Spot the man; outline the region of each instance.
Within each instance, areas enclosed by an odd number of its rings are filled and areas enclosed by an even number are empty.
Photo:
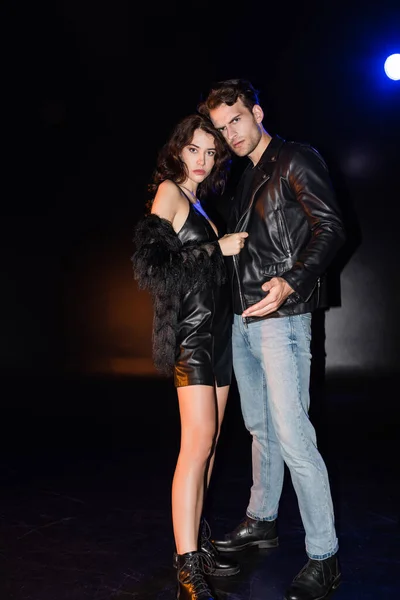
[[[271,137],[263,125],[264,114],[254,87],[247,80],[235,79],[217,83],[199,106],[199,112],[208,116],[236,155],[250,159],[236,189],[228,231],[248,231],[245,247],[231,262],[234,316],[233,331],[233,357],[244,422],[252,437],[253,483],[244,521],[223,539],[214,542],[219,550],[228,552],[255,546],[264,548],[278,546],[276,522],[286,463],[294,486],[305,531],[305,547],[309,560],[292,582],[285,595],[285,600],[322,600],[338,587],[341,577],[337,553],[338,547],[330,488],[326,467],[316,444],[316,434],[308,416],[309,406],[311,312],[323,305],[325,272],[345,238],[343,225],[325,162],[317,151],[309,145],[286,141],[278,136]]]

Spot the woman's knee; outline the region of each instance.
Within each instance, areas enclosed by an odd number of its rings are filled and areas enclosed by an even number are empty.
[[[196,431],[197,432],[186,432],[186,434],[182,436],[181,450],[180,451],[181,455],[186,456],[191,460],[199,462],[206,462],[210,455],[216,443],[216,431],[204,431],[200,432]]]

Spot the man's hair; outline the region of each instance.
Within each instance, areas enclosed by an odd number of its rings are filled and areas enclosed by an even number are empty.
[[[231,106],[240,99],[251,112],[254,105],[259,103],[259,93],[247,79],[230,79],[228,80],[220,81],[212,85],[206,96],[200,102],[197,108],[199,113],[209,117],[210,111],[219,107],[222,103]]]

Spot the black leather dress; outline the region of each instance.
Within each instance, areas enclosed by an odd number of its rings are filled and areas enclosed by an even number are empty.
[[[231,384],[232,364],[232,354],[231,339],[232,317],[230,286],[228,281],[221,285],[198,292],[188,292],[182,297],[178,321],[176,360],[174,370],[174,382],[176,387],[195,385],[225,386]],[[218,239],[213,228],[210,223],[195,207],[189,200],[189,211],[187,219],[177,235],[182,243],[190,242],[209,243]]]

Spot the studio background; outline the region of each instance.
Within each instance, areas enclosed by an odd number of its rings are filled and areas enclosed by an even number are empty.
[[[151,360],[151,307],[148,295],[137,288],[130,262],[134,224],[143,214],[147,188],[158,152],[177,120],[195,109],[201,94],[212,81],[232,77],[246,77],[259,89],[268,133],[313,144],[327,160],[350,236],[335,265],[340,276],[340,301],[326,313],[326,366],[328,371],[374,372],[399,370],[398,276],[400,83],[389,80],[382,71],[385,56],[399,50],[400,8],[393,2],[316,2],[272,6],[251,1],[239,10],[209,2],[157,3],[142,8],[144,15],[130,2],[99,3],[58,0],[36,4],[3,5],[4,72],[3,77],[2,274],[0,363],[4,372],[24,375],[69,373],[132,374],[153,372]]]
[[[243,76],[259,88],[267,132],[314,145],[326,159],[343,213],[348,237],[330,270],[331,309],[315,315],[310,416],[330,476],[343,569],[343,583],[335,595],[336,600],[399,600],[399,410],[396,389],[399,367],[399,198],[400,82],[388,80],[382,68],[387,55],[400,52],[400,5],[398,0],[278,2],[160,2],[72,0],[4,1],[0,5],[1,75],[1,214],[0,373],[2,377],[0,455],[0,600],[173,600],[177,581],[171,564],[174,547],[171,514],[171,483],[180,444],[179,408],[173,383],[155,375],[151,358],[152,307],[147,293],[137,288],[131,265],[134,226],[144,213],[147,189],[159,150],[179,118],[194,111],[201,95],[214,80]],[[218,582],[219,600],[281,600],[291,578],[304,564],[304,535],[296,495],[287,476],[280,504],[280,548],[242,554],[240,575]],[[215,539],[234,528],[245,513],[251,482],[251,440],[242,420],[238,390],[233,384],[223,424],[206,507]],[[206,204],[211,216],[222,223],[229,211],[229,193],[246,161],[234,160],[231,183],[224,198]]]

